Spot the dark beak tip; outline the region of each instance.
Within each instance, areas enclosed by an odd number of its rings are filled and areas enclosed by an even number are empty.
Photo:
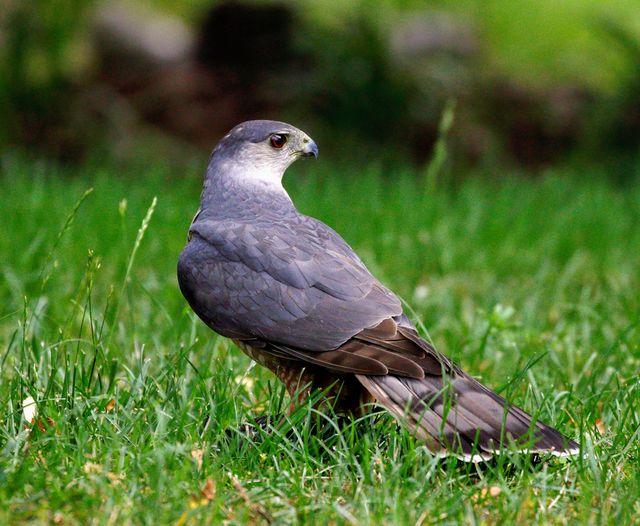
[[[302,152],[304,157],[310,157],[317,158],[319,153],[318,148],[315,142],[311,142],[307,144],[306,144]]]

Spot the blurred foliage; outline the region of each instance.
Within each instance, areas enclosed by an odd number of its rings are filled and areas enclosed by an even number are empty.
[[[499,0],[392,0],[378,0],[371,2],[332,0],[282,0],[283,4],[298,7],[305,22],[326,27],[344,24],[362,8],[370,14],[379,14],[379,24],[389,23],[397,13],[434,9],[446,10],[472,19],[482,31],[484,51],[492,65],[527,82],[541,84],[575,81],[584,83],[596,89],[613,90],[619,85],[616,70],[632,67],[626,56],[611,52],[609,42],[602,38],[594,22],[604,16],[631,33],[640,34],[640,14],[637,0],[562,0],[521,0],[514,2]],[[174,0],[148,0],[148,3],[164,11],[176,14],[190,21],[197,21],[205,9],[218,2],[209,0],[192,0],[188,2],[178,2]],[[265,0],[252,0],[258,4],[270,3]]]
[[[366,8],[366,3],[354,2],[359,8],[352,10],[333,23],[318,23],[313,29],[300,35],[298,43],[304,53],[316,58],[306,83],[301,87],[301,103],[312,106],[330,130],[341,130],[367,139],[377,145],[386,145],[390,137],[401,138],[407,134],[402,125],[409,120],[409,105],[412,87],[405,77],[398,76],[389,62],[389,50],[381,22],[385,17],[385,11],[377,7]]]
[[[597,90],[616,90],[619,80],[616,73],[620,68],[627,69],[633,66],[626,56],[612,51],[609,43],[598,30],[598,20],[605,17],[631,34],[640,35],[640,13],[637,0],[609,0],[605,2],[598,0],[521,0],[514,2],[499,0],[439,0],[424,2],[417,0],[384,0],[403,9],[423,9],[427,6],[441,8],[471,17],[481,30],[484,51],[491,66],[528,84],[542,86],[567,82],[576,82]]]
[[[626,179],[635,175],[637,163],[640,158],[640,38],[636,36],[609,18],[603,18],[598,26],[607,38],[613,50],[624,56],[629,67],[620,68],[616,71],[618,88],[613,92],[605,94],[598,102],[586,123],[583,135],[581,151],[590,153],[589,158],[604,157],[617,168],[611,172],[619,179]]]
[[[18,142],[29,145],[42,140],[48,124],[56,120],[61,111],[73,79],[84,72],[87,58],[82,46],[81,32],[84,16],[91,3],[85,0],[71,0],[63,2],[54,2],[45,0],[9,1],[4,3],[0,16],[0,38],[2,42],[0,49],[0,120],[6,124],[0,128],[0,143]]]
[[[588,95],[585,111],[573,109],[573,116],[580,114],[580,139],[563,143],[552,133],[543,139],[567,153],[577,145],[584,157],[628,159],[631,167],[637,158],[640,115],[640,15],[636,0],[615,0],[605,3],[594,0],[523,0],[519,2],[456,0],[381,0],[377,2],[326,0],[282,1],[297,14],[295,44],[308,62],[291,70],[293,81],[283,88],[300,94],[289,111],[277,111],[284,117],[301,118],[303,122],[315,119],[327,137],[339,130],[343,144],[371,144],[385,157],[410,154],[425,161],[437,136],[437,124],[447,98],[458,99],[456,126],[464,126],[467,143],[506,145],[506,137],[528,138],[531,127],[500,126],[500,117],[513,114],[504,110],[512,101],[496,104],[504,94],[495,90],[494,79],[506,80],[524,93],[522,119],[537,118],[538,131],[556,126],[552,120],[563,117],[561,112],[546,119],[547,107],[539,101],[559,95],[555,88],[566,86]],[[91,18],[98,3],[92,0],[71,0],[67,2],[7,0],[0,14],[0,121],[0,146],[36,146],[55,156],[73,158],[96,143],[101,121],[90,117],[80,96],[92,79]],[[465,21],[478,36],[478,49],[474,51],[472,68],[437,60],[412,78],[390,56],[389,42],[402,19],[421,13],[448,13]],[[208,10],[220,1],[147,0],[145,4],[160,12],[177,15],[197,28]],[[452,67],[446,84],[429,78],[429,67],[441,70]],[[478,157],[495,159],[489,147],[478,147]],[[107,115],[112,110],[103,105],[97,109]],[[494,119],[488,131],[482,119]],[[252,4],[273,3],[259,0]],[[128,135],[139,136],[138,129]]]

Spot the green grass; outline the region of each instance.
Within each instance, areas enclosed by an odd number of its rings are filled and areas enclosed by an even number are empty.
[[[178,290],[174,267],[198,200],[203,166],[185,173],[157,166],[63,170],[41,163],[4,157],[1,164],[0,313],[0,523],[128,524],[208,524],[233,523],[390,524],[475,523],[494,524],[637,523],[640,519],[640,378],[640,185],[616,189],[593,174],[551,173],[542,178],[469,179],[454,189],[437,188],[428,195],[417,175],[399,169],[383,175],[372,168],[350,178],[352,170],[322,167],[324,163],[294,167],[286,180],[298,207],[335,227],[358,250],[375,274],[409,302],[439,348],[491,386],[509,393],[513,400],[583,443],[584,458],[533,465],[527,457],[514,454],[483,469],[436,459],[383,412],[338,429],[334,420],[302,406],[285,425],[253,442],[234,431],[254,414],[280,412],[287,399],[270,374],[256,367],[226,340],[213,335],[191,314]],[[21,404],[29,395],[38,402],[36,424],[24,422]],[[328,431],[314,434],[310,421],[323,417]],[[146,230],[140,228],[156,195],[158,200]]]

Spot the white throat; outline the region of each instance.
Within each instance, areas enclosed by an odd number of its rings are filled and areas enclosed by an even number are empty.
[[[272,192],[289,197],[282,184],[282,180],[286,167],[264,163],[258,165],[248,162],[238,164],[227,161],[223,161],[220,168],[229,182],[233,181],[236,185],[249,191],[265,191]]]

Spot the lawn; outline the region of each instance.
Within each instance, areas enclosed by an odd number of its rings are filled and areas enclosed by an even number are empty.
[[[474,176],[454,186],[427,191],[419,174],[400,168],[383,173],[372,167],[355,175],[351,169],[308,163],[292,168],[285,181],[298,207],[332,225],[355,247],[374,273],[412,305],[411,317],[427,326],[433,341],[472,374],[581,443],[584,455],[571,461],[552,459],[540,464],[514,452],[483,468],[435,458],[381,410],[359,422],[341,423],[304,406],[278,427],[251,439],[239,431],[256,414],[281,413],[287,399],[271,375],[255,366],[227,340],[215,336],[192,315],[178,289],[174,267],[198,200],[204,163],[183,170],[159,165],[122,168],[113,163],[69,169],[14,157],[0,158],[2,226],[0,248],[0,524],[245,524],[249,523],[350,524],[516,523],[527,524],[630,524],[640,522],[640,214],[640,185],[614,187],[598,174],[567,170],[535,178]],[[37,414],[31,424],[24,420],[22,404],[30,396],[37,402]],[[324,421],[323,432],[313,431],[316,418]]]

